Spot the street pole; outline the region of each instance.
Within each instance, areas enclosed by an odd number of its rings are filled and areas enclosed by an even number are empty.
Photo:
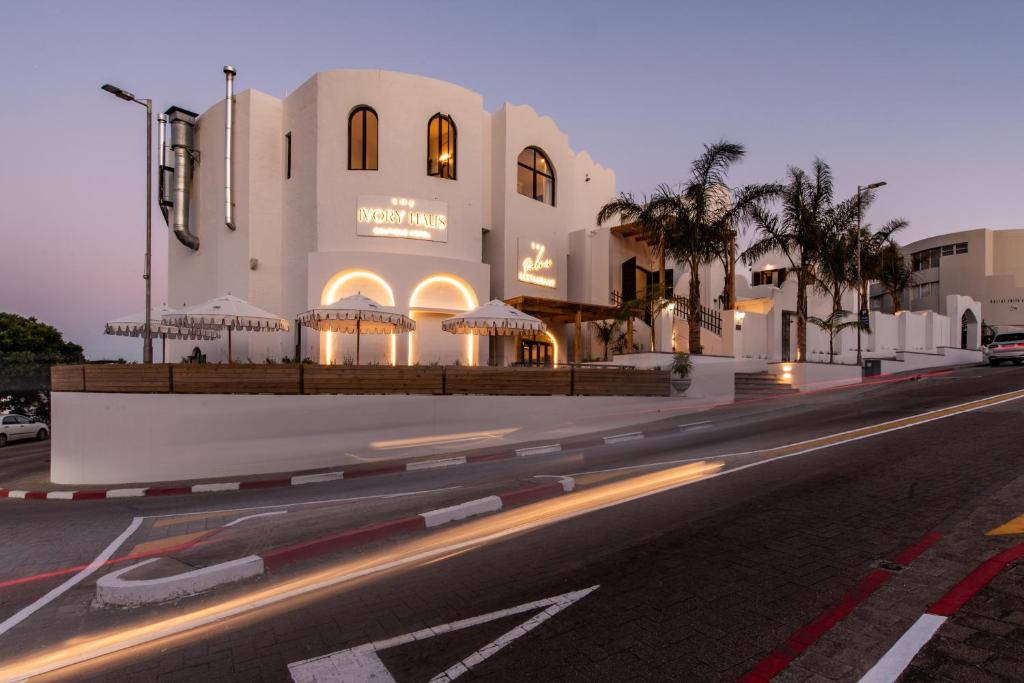
[[[147,114],[147,157],[146,180],[147,184],[146,197],[146,228],[144,277],[145,283],[145,321],[143,362],[150,365],[153,361],[153,350],[151,320],[151,258],[152,236],[152,197],[153,193],[152,172],[152,100],[148,98],[144,100]]]
[[[857,215],[856,238],[856,249],[857,257],[856,262],[857,296],[858,307],[857,314],[857,354],[856,359],[858,366],[862,366],[862,333],[860,324],[863,307],[862,295],[861,248],[861,204],[862,188],[858,184],[857,191]]]
[[[108,83],[103,85],[101,89],[123,100],[136,103],[146,108],[146,143],[147,147],[146,162],[146,230],[144,268],[143,278],[145,282],[145,298],[146,306],[144,335],[143,362],[150,365],[153,361],[153,354],[151,308],[151,258],[152,234],[152,100],[148,98],[144,99],[138,99],[131,93],[123,89]]]

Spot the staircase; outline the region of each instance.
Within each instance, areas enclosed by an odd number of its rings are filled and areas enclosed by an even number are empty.
[[[789,384],[782,382],[774,373],[764,372],[757,372],[735,373],[735,401],[791,395],[800,393]]]

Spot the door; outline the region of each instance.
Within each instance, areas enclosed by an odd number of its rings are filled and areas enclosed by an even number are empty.
[[[781,360],[785,362],[792,361],[795,354],[794,343],[794,337],[792,329],[796,316],[795,311],[782,311],[782,318],[781,343]]]
[[[17,440],[20,436],[21,427],[16,416],[9,415],[3,417],[0,421],[0,432],[7,436],[8,441],[12,441]]]
[[[539,365],[544,366],[550,364],[550,355],[551,343],[533,340],[521,340],[519,352],[519,362],[525,365]]]

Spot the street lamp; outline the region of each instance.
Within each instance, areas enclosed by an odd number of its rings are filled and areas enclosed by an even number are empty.
[[[857,314],[858,318],[857,333],[857,364],[862,367],[861,317],[864,310],[862,274],[861,243],[861,200],[863,192],[879,188],[888,184],[884,181],[880,181],[864,186],[858,186],[857,191],[857,229],[856,233],[857,271],[857,290],[858,310]]]
[[[145,318],[143,363],[153,363],[153,351],[151,325],[151,257],[152,235],[152,99],[137,99],[132,93],[110,84],[103,84],[101,89],[123,100],[135,103],[145,107],[147,119],[147,128],[146,145],[147,149],[146,162],[146,239],[144,272],[146,309]]]

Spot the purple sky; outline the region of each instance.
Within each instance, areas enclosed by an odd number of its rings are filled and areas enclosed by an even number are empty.
[[[339,68],[384,68],[439,77],[481,92],[492,111],[504,101],[530,104],[569,134],[572,146],[616,170],[620,189],[648,193],[658,182],[679,182],[703,143],[726,137],[748,145],[748,159],[732,174],[735,184],[781,178],[787,163],[807,166],[815,154],[832,163],[840,194],[853,194],[856,184],[887,179],[869,219],[876,224],[900,215],[912,223],[902,241],[959,229],[1024,227],[1024,49],[1024,2],[757,2],[444,2],[208,2],[143,3],[133,2],[4,2],[0,8],[0,143],[0,310],[38,316],[84,346],[89,357],[140,357],[140,341],[103,336],[104,320],[143,308],[141,272],[144,204],[144,111],[98,90],[108,81],[154,100],[160,112],[172,103],[201,112],[223,95],[222,65],[230,62],[239,70],[238,89],[254,88],[281,97],[317,71]],[[154,220],[154,303],[162,302],[166,288],[166,228],[158,213]]]

